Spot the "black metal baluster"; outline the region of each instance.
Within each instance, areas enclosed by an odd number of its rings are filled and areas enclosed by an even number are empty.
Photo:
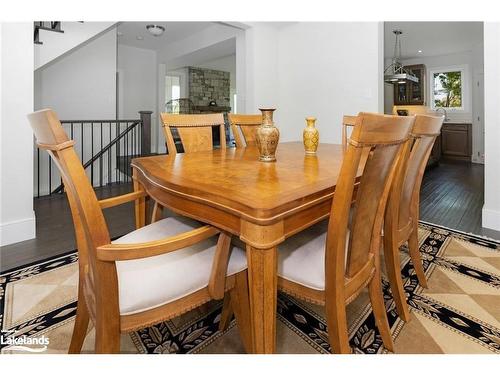
[[[103,170],[102,172],[103,164],[103,156],[105,155],[101,155],[99,158],[99,170],[100,184],[101,188],[103,186],[102,182],[103,178]],[[100,152],[102,152],[103,148],[103,130],[102,128],[103,124],[101,121],[100,126]]]
[[[118,183],[119,183],[118,167],[119,167],[118,162],[120,151],[120,140],[116,143],[115,160],[115,182]],[[120,125],[121,124],[117,123],[115,128],[117,132],[116,133],[115,135],[116,137],[119,133],[119,129]]]
[[[80,123],[81,127],[81,158],[82,163],[84,162],[83,153],[84,138],[83,123],[84,122]]]
[[[126,173],[129,154],[129,134],[127,131],[125,138],[125,156],[126,154],[125,161],[124,169],[125,175],[125,182],[128,182],[128,173]],[[129,125],[129,124],[127,121],[126,126],[127,129]]]
[[[51,159],[50,155],[48,155],[49,171],[49,195],[52,195],[52,191],[51,178]]]
[[[40,197],[40,150],[37,146],[37,197]]]
[[[94,154],[94,124],[92,121],[91,126],[91,156],[90,160],[92,160],[90,167],[91,167],[91,179],[90,179],[92,188],[94,185],[93,172],[94,160],[93,162]]]
[[[60,178],[60,186],[62,186],[62,190],[61,188],[60,194],[64,194],[64,183],[63,185],[62,175]]]
[[[142,147],[140,133],[141,135],[141,128],[142,128],[141,124],[138,124],[137,127],[137,136],[138,152],[138,156],[141,156],[142,154]]]
[[[112,152],[112,148],[110,148],[108,152],[108,184],[111,184],[111,162]],[[111,123],[109,123],[109,143],[111,143],[112,136]]]
[[[132,141],[134,144],[134,158],[137,154],[137,134],[136,130],[137,128],[134,124],[134,127],[132,131]],[[132,162],[132,160],[129,161]],[[131,170],[133,169],[131,168],[130,168]]]
[[[139,126],[139,136],[140,152],[141,157],[143,154],[142,144],[143,140],[143,128],[140,123]]]

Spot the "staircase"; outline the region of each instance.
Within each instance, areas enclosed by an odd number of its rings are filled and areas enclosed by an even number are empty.
[[[56,59],[66,55],[91,40],[103,34],[116,25],[116,22],[72,22],[50,21],[36,21],[34,24],[35,64],[35,71]]]
[[[43,43],[40,39],[40,30],[44,30],[53,32],[64,33],[64,32],[61,28],[61,21],[35,21],[34,24],[34,43],[37,44],[42,45]]]
[[[69,138],[75,141],[74,148],[81,161],[89,179],[93,187],[100,187],[113,184],[128,183],[132,182],[131,159],[138,157],[151,155],[151,111],[139,111],[139,119],[105,120],[61,120],[61,124]],[[38,198],[64,192],[64,188],[59,171],[48,154],[44,153],[35,145],[35,160],[34,179],[35,187],[34,196]]]

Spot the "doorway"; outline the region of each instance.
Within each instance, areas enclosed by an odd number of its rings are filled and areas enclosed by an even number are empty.
[[[445,116],[441,134],[436,141],[432,155],[437,155],[437,162],[428,165],[422,183],[420,205],[420,219],[425,221],[461,231],[500,238],[500,233],[495,233],[482,227],[482,207],[484,203],[484,84],[483,22],[384,22],[384,67],[390,66],[394,57],[395,30],[400,30],[401,53],[398,57],[403,66],[413,72],[418,70],[419,83],[410,87],[419,89],[418,103],[413,102],[415,95],[401,95],[408,92],[402,83],[384,83],[384,110],[386,114],[428,115]]]

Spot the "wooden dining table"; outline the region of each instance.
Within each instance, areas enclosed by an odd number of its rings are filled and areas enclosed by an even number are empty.
[[[343,145],[329,144],[320,144],[316,155],[306,155],[301,142],[279,143],[276,155],[277,162],[260,162],[258,149],[254,147],[230,148],[173,155],[162,155],[137,158],[132,160],[135,187],[141,185],[154,200],[178,213],[212,225],[239,237],[246,245],[249,283],[251,324],[253,332],[253,349],[255,353],[274,353],[276,348],[277,270],[279,245],[289,237],[328,217],[343,158]],[[362,172],[360,167],[358,179]]]

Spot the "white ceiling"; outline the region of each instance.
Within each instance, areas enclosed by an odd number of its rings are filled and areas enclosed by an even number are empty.
[[[215,23],[209,22],[162,22],[153,21],[149,22],[122,22],[117,28],[118,33],[122,33],[122,35],[118,36],[118,43],[121,44],[135,47],[156,50],[160,50],[164,45],[184,39],[213,25]],[[165,27],[165,31],[161,36],[157,37],[153,36],[147,30],[145,25],[154,24]],[[143,37],[143,40],[137,40],[138,36]]]
[[[401,29],[403,32],[401,40],[402,52],[402,58],[409,58],[425,56],[433,56],[449,54],[467,51],[471,51],[474,45],[482,44],[483,40],[483,22],[385,22],[384,27],[385,36],[384,41],[385,58],[392,58],[394,53],[395,36],[391,31],[395,29]],[[423,52],[418,53],[419,49]]]
[[[234,37],[226,40],[198,50],[194,52],[169,61],[169,70],[174,70],[186,66],[193,66],[229,56],[235,56],[236,50],[236,41]]]
[[[158,51],[159,55],[161,55],[170,50],[170,44],[181,41],[197,33],[203,32],[208,28],[219,23],[216,22],[155,22],[123,22],[117,27],[118,37],[118,44]],[[215,43],[205,48],[202,48],[190,53],[169,60],[169,70],[175,69],[186,66],[202,64],[211,61],[236,54],[236,43],[234,37],[220,42]],[[161,36],[157,37],[150,35],[145,26],[149,24],[154,24],[163,26],[166,30]],[[136,36],[141,36],[143,40],[138,40]]]

